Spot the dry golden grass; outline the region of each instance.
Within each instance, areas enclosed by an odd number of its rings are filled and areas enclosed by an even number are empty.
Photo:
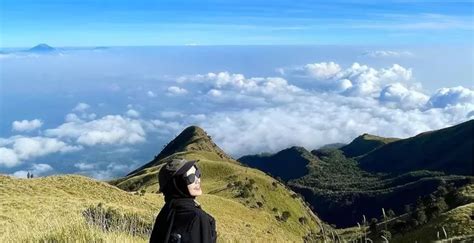
[[[88,207],[102,204],[106,207],[115,209],[124,214],[136,214],[151,224],[164,203],[162,195],[154,193],[157,189],[156,176],[157,168],[150,168],[140,177],[153,178],[139,189],[148,191],[144,196],[135,195],[135,193],[127,192],[109,184],[78,175],[68,175],[29,179],[19,179],[0,175],[0,242],[50,241],[69,242],[146,242],[148,237],[134,236],[124,231],[103,231],[97,226],[88,224],[82,214]],[[206,155],[187,153],[186,156],[202,156],[200,164],[203,171],[203,189],[205,194],[197,199],[205,210],[216,218],[219,242],[302,242],[304,236],[310,232],[320,233],[320,221],[313,216],[300,198],[292,196],[292,192],[263,172],[231,163],[225,163],[205,159]],[[228,182],[237,180],[248,181],[251,177],[255,182],[256,189],[254,197],[246,199],[235,197],[235,192],[226,188]],[[291,215],[286,222],[277,220],[275,216],[287,210]],[[306,217],[309,221],[303,224],[298,221],[298,217]],[[127,178],[119,183],[128,183],[138,178]],[[264,202],[263,207],[256,207],[256,201]],[[274,207],[279,209],[277,213],[271,211]],[[278,183],[276,187],[272,183]]]

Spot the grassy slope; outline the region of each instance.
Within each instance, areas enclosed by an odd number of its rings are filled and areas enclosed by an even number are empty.
[[[27,240],[34,241],[53,239],[61,241],[96,241],[100,240],[113,241],[144,241],[145,239],[134,237],[121,233],[104,233],[96,228],[87,225],[81,213],[86,207],[100,203],[118,209],[123,212],[136,213],[145,219],[151,221],[157,209],[161,208],[162,202],[159,196],[155,195],[136,196],[103,182],[96,181],[86,177],[74,175],[65,175],[31,179],[18,179],[0,175],[0,242],[19,242]]]
[[[315,218],[300,198],[293,196],[291,191],[283,185],[261,171],[236,164],[221,161],[211,153],[192,151],[176,153],[174,156],[184,157],[188,159],[201,159],[198,163],[203,173],[202,186],[205,196],[198,198],[204,209],[216,217],[220,234],[226,239],[249,239],[262,240],[301,241],[303,236],[311,231],[320,232],[319,220]],[[145,190],[149,192],[156,192],[158,188],[157,177],[160,165],[151,167],[122,179],[110,182],[124,189]],[[234,187],[228,188],[228,184],[238,181],[248,183],[251,178],[255,181],[253,193],[253,197],[245,198],[237,197],[239,190]],[[274,217],[284,211],[289,211],[291,215],[287,222],[280,222]],[[299,216],[308,218],[308,223],[303,225],[298,220]],[[264,203],[260,209],[257,205],[257,201]],[[278,213],[273,212],[272,208],[278,208]]]
[[[474,219],[471,218],[474,213],[474,203],[470,203],[466,205],[460,206],[442,214],[441,216],[420,227],[415,230],[403,235],[395,237],[392,242],[431,242],[438,239],[437,238],[438,231],[440,235],[440,239],[445,239],[442,227],[444,227],[447,233],[449,239],[453,238],[457,240],[465,239],[464,240],[470,239],[472,241],[474,238]],[[462,194],[470,200],[474,202],[474,184],[471,184],[461,189]]]
[[[0,242],[14,242],[21,241],[26,239],[36,241],[48,239],[55,239],[61,241],[122,241],[145,242],[145,238],[135,237],[122,233],[105,233],[94,227],[87,225],[81,214],[88,206],[102,203],[108,207],[116,208],[121,212],[135,212],[151,223],[163,204],[163,198],[161,194],[147,193],[142,197],[119,189],[114,186],[85,177],[73,175],[65,175],[31,179],[18,179],[0,175],[0,235]],[[228,163],[224,164],[213,161],[201,161],[201,165],[204,174],[203,181],[203,187],[205,194],[198,199],[204,209],[217,219],[218,241],[237,241],[245,239],[245,241],[302,242],[301,237],[311,230],[318,231],[319,227],[315,220],[310,220],[306,225],[302,225],[297,221],[297,216],[311,217],[301,201],[291,198],[290,192],[280,185],[274,190],[271,185],[272,179],[261,172]],[[263,208],[254,208],[248,207],[255,202],[246,203],[230,197],[231,192],[225,191],[213,194],[207,194],[208,191],[218,189],[226,185],[218,181],[225,181],[225,175],[234,174],[240,179],[245,180],[245,177],[254,178],[259,189],[258,195],[265,195],[266,201]],[[281,210],[288,210],[292,215],[286,223],[276,220],[269,207],[277,207]],[[156,190],[155,185],[146,186],[148,191]]]

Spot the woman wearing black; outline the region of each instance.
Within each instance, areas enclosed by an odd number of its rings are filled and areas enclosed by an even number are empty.
[[[151,236],[150,243],[161,243],[176,242],[185,243],[189,242],[196,243],[212,243],[217,241],[216,228],[214,218],[201,209],[200,205],[193,199],[202,194],[200,183],[201,174],[199,168],[194,164],[198,161],[189,161],[182,159],[174,159],[161,168],[159,175],[160,192],[164,193],[165,199],[165,204],[157,216]]]

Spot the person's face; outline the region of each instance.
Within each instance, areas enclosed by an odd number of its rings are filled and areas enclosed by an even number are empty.
[[[201,178],[197,177],[194,178],[196,178],[194,182],[194,183],[188,185],[187,187],[191,196],[198,196],[202,195],[202,191],[201,189],[200,182]],[[193,166],[186,172],[185,176],[188,176],[196,173],[196,168],[197,167]]]

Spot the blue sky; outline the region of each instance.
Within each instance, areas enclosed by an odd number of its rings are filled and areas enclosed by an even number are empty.
[[[214,45],[329,44],[355,45],[366,44],[376,45],[391,44],[460,44],[473,43],[473,13],[474,5],[473,1],[289,1],[285,0],[267,1],[127,1],[120,0],[101,1],[1,0],[1,47],[27,47],[42,43],[47,43],[53,46],[99,46],[185,45],[190,44]]]

